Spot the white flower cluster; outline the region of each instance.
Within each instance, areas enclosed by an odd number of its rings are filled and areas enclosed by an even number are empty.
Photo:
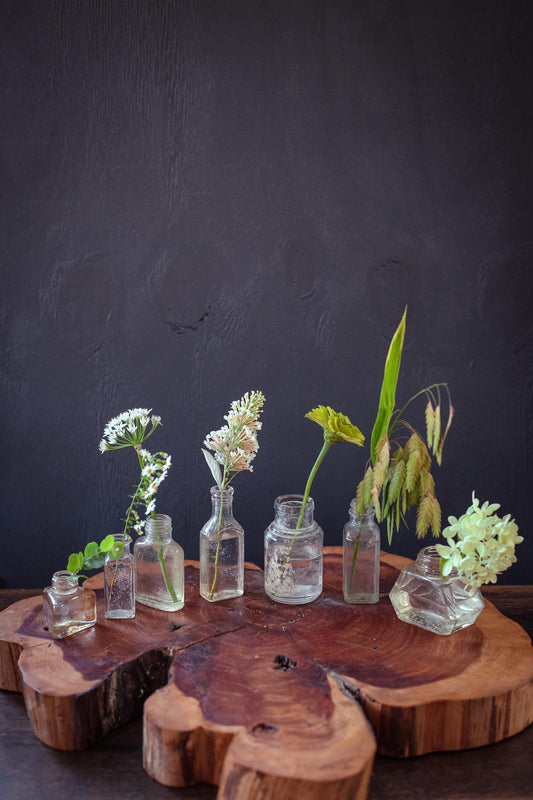
[[[446,578],[455,567],[459,575],[473,592],[483,584],[496,582],[498,574],[504,571],[516,561],[515,546],[524,540],[518,533],[518,527],[510,515],[500,518],[494,512],[500,508],[499,504],[480,503],[473,492],[472,504],[459,519],[452,516],[448,518],[450,525],[441,532],[447,541],[447,545],[436,545],[436,549],[443,560],[442,575]]]
[[[155,512],[156,502],[155,496],[160,485],[165,479],[172,464],[170,455],[163,452],[152,454],[143,448],[139,452],[143,465],[141,472],[141,479],[128,513],[126,523],[130,525],[137,534],[141,534],[145,525],[145,520],[141,519],[135,510],[135,506],[141,503],[145,505],[145,517]]]
[[[151,409],[135,408],[124,412],[113,418],[107,423],[104,429],[103,437],[99,444],[100,452],[131,446],[140,445],[155,429],[161,422],[161,417],[151,414]],[[152,427],[148,433],[145,432],[150,423]]]
[[[232,402],[230,410],[224,418],[227,422],[220,430],[210,432],[204,441],[204,445],[215,453],[215,459],[224,467],[224,474],[221,488],[225,487],[233,475],[244,470],[253,471],[252,462],[259,448],[257,436],[257,432],[262,428],[258,418],[265,400],[261,391],[253,391],[249,394],[245,393],[240,400]]]

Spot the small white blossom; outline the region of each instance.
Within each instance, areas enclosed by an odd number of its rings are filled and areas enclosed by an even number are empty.
[[[155,500],[155,498],[154,498],[146,505],[145,514],[147,516],[151,515],[155,510],[156,505]]]

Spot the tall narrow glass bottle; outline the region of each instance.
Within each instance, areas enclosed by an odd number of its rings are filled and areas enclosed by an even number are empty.
[[[133,555],[130,551],[130,537],[117,533],[114,537],[115,544],[111,550],[106,553],[104,565],[104,585],[105,617],[113,619],[130,618],[135,617],[135,567]]]
[[[172,539],[172,521],[168,515],[157,514],[155,518],[150,517],[146,518],[145,533],[136,540],[134,547],[136,578],[136,599],[138,603],[164,611],[178,611],[184,606],[184,555],[182,547]]]
[[[351,501],[349,512],[349,520],[344,527],[343,534],[343,595],[346,602],[352,604],[370,604],[379,602],[380,536],[380,532],[375,520],[373,507],[369,507],[363,516],[357,516],[355,509],[355,499]]]
[[[54,573],[51,586],[45,588],[43,594],[43,608],[44,624],[54,638],[61,639],[93,626],[96,622],[97,617],[96,606],[96,597],[94,591],[81,587],[78,582],[79,578],[65,569]]]
[[[200,534],[200,595],[208,601],[215,601],[242,596],[244,588],[244,529],[233,517],[232,503],[234,490],[232,486],[221,490],[215,486],[211,488],[212,514],[210,518],[202,528]]]

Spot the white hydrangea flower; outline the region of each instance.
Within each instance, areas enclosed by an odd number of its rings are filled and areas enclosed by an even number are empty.
[[[460,576],[473,592],[483,584],[496,582],[498,576],[516,561],[515,546],[523,541],[523,537],[518,535],[518,527],[508,514],[502,519],[494,513],[500,508],[499,504],[480,503],[473,492],[472,504],[459,519],[452,516],[448,517],[449,526],[443,530],[442,534],[447,541],[446,545],[436,545],[436,549],[443,560],[441,571],[445,578],[455,568]]]

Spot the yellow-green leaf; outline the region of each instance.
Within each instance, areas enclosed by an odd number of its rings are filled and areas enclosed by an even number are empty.
[[[395,408],[395,401],[396,389],[401,361],[405,331],[407,306],[391,342],[386,360],[377,414],[371,437],[371,457],[372,463],[376,462],[376,452],[377,444],[383,435],[387,433],[392,415]]]

